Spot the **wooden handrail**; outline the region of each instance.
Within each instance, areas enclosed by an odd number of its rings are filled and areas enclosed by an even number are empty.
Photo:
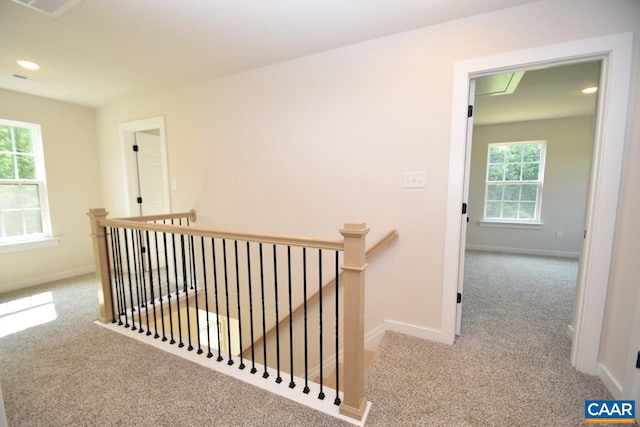
[[[128,219],[102,219],[98,223],[104,227],[116,227],[129,229],[154,231],[203,237],[210,237],[262,243],[294,246],[309,247],[321,249],[336,250],[342,251],[344,247],[343,239],[322,239],[305,237],[271,234],[253,233],[194,227],[188,226],[172,225],[142,222],[138,220]]]
[[[151,221],[171,219],[188,218],[195,223],[196,219],[196,212],[193,208],[190,211],[181,213],[174,213],[153,215],[141,216],[130,217],[116,218],[113,220],[120,220],[135,221],[146,222]]]
[[[366,260],[367,262],[379,252],[383,248],[398,237],[399,233],[395,228],[383,237],[366,252]],[[274,325],[262,336],[255,340],[253,344],[254,346],[262,343],[265,338],[273,334],[276,329],[276,325]],[[334,288],[336,282],[336,278],[333,278],[323,285],[322,292],[324,293]],[[319,297],[321,291],[317,291],[307,299],[307,304],[315,302]],[[294,317],[304,309],[304,302],[292,311],[291,317]],[[289,322],[290,316],[288,315],[278,323],[277,327],[284,327]],[[243,350],[243,357],[251,348],[251,344]],[[343,276],[343,271],[338,276],[339,278]]]

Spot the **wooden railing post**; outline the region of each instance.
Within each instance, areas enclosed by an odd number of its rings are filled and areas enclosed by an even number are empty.
[[[99,221],[106,218],[108,214],[104,208],[97,208],[95,209],[90,209],[87,214],[90,218],[91,228],[91,234],[93,242],[94,260],[96,273],[96,277],[98,284],[98,294],[100,310],[99,315],[99,321],[103,323],[109,323],[114,319],[112,294],[108,261],[106,234],[106,228],[100,225]]]
[[[340,408],[340,413],[356,419],[361,420],[366,410],[367,400],[364,394],[364,316],[366,255],[365,244],[365,237],[369,230],[364,222],[359,223],[346,223],[344,227],[340,232],[344,238],[344,263],[342,268],[344,272],[343,280],[344,294],[344,398]]]

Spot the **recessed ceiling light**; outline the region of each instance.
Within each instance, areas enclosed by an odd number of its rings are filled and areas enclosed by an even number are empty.
[[[24,60],[18,60],[17,63],[24,68],[31,70],[36,70],[40,68],[41,67],[37,64],[33,62]]]
[[[598,88],[599,87],[589,87],[582,90],[582,93],[589,94],[597,92]]]

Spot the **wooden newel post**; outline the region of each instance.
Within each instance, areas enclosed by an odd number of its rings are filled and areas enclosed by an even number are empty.
[[[366,254],[365,237],[369,230],[364,222],[359,223],[346,223],[344,227],[340,232],[344,238],[344,264],[342,268],[344,272],[343,278],[344,300],[344,398],[340,408],[340,413],[356,419],[361,420],[367,407],[367,400],[364,394],[364,318]]]
[[[94,260],[98,285],[98,295],[100,308],[99,321],[103,323],[109,323],[114,319],[112,295],[108,262],[107,243],[106,239],[107,235],[105,227],[101,226],[99,221],[105,218],[108,214],[104,208],[98,208],[94,209],[90,209],[87,214],[90,218],[91,228],[91,234],[93,242]]]

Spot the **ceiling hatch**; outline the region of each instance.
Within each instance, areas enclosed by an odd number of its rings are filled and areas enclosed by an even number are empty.
[[[523,76],[526,71],[519,71],[517,72],[501,73],[487,76],[476,79],[476,89],[475,96],[489,96],[506,95],[511,94],[515,91]]]
[[[11,0],[14,2],[25,6],[29,8],[46,14],[53,17],[58,17],[65,13],[73,7],[82,2],[84,0]]]

